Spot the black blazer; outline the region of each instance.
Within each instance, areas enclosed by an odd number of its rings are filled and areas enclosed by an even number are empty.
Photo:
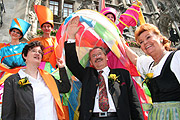
[[[33,89],[31,85],[29,85],[25,86],[25,89],[19,87],[18,82],[20,79],[20,77],[18,73],[13,75],[12,75],[6,79],[6,80],[4,83],[4,90],[2,106],[2,117],[1,115],[2,120],[35,120],[35,107],[33,93]],[[69,80],[67,76],[65,68],[61,68],[60,71],[61,71],[60,74],[62,82],[60,82],[54,78],[55,81],[57,86],[60,93],[68,93],[71,87]]]
[[[120,80],[120,83],[116,82],[113,84],[112,80],[108,80],[109,87],[109,91],[112,96],[114,102],[118,117],[118,119],[123,120],[144,120],[143,115],[139,100],[132,80],[128,71],[124,69],[111,69],[109,74],[113,74],[112,73],[117,75],[119,80]],[[80,115],[79,119],[82,120],[88,120],[91,118],[93,111],[95,99],[96,94],[98,86],[98,74],[96,69],[89,67],[83,68],[79,62],[75,48],[75,43],[66,43],[65,41],[65,49],[66,63],[71,72],[82,82],[81,105],[80,103]]]

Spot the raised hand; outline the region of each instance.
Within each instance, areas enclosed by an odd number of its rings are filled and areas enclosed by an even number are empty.
[[[78,26],[79,22],[79,16],[77,16],[73,18],[69,23],[67,29],[67,33],[69,37],[67,38],[71,39],[75,39],[75,36],[78,31],[80,28],[81,27],[83,26]]]
[[[63,68],[65,65],[65,61],[61,58],[57,58],[57,60],[56,61],[59,68]]]

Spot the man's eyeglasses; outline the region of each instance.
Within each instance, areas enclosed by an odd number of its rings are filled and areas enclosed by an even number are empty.
[[[96,54],[94,54],[93,53],[92,58],[96,58],[101,56],[103,54],[100,52]]]

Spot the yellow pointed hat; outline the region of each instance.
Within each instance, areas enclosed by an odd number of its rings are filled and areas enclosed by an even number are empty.
[[[34,9],[36,13],[41,27],[43,27],[41,26],[45,23],[49,23],[53,26],[51,27],[54,27],[53,18],[53,14],[51,10],[47,7],[40,5],[34,5]]]

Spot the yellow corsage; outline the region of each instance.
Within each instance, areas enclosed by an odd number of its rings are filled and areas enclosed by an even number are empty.
[[[27,86],[25,85],[30,85],[31,84],[28,79],[27,77],[20,79],[18,83],[19,86],[22,87]]]
[[[144,83],[148,83],[150,80],[151,79],[153,78],[153,73],[147,73],[145,76],[145,78],[143,82],[142,81],[142,86]]]
[[[119,84],[120,82],[118,79],[119,76],[116,76],[116,74],[111,74],[108,76],[108,80],[109,79],[113,81],[113,83],[117,81]]]

